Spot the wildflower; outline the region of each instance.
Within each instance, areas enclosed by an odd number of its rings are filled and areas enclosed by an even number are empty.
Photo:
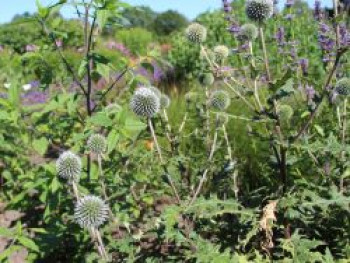
[[[226,46],[222,45],[217,45],[219,46],[214,47],[214,53],[216,61],[222,61],[226,59],[229,55],[229,50]]]
[[[90,136],[87,142],[87,148],[92,152],[96,154],[101,154],[106,151],[107,145],[106,138],[103,136],[99,134],[94,134]]]
[[[84,197],[78,201],[75,207],[74,212],[74,218],[77,223],[83,228],[90,228],[92,227],[97,228],[101,225],[107,220],[108,216],[108,207],[106,203],[102,199],[98,197],[89,195]]]
[[[350,78],[346,78],[346,77],[337,81],[336,85],[335,86],[335,90],[338,95],[345,96],[350,96]]]
[[[209,72],[210,73],[202,73],[199,77],[199,81],[201,85],[206,87],[210,86],[214,83],[215,79],[213,74]]]
[[[187,38],[190,42],[195,43],[200,43],[198,44],[205,42],[207,35],[207,29],[203,26],[198,23],[193,23],[187,27],[186,32]]]
[[[254,21],[261,22],[271,17],[273,13],[273,11],[274,5],[272,0],[247,0],[246,5],[246,13],[249,19],[253,20]]]
[[[244,24],[241,28],[239,35],[239,37],[241,40],[252,41],[256,39],[258,35],[258,31],[257,27],[253,24]]]
[[[130,106],[133,112],[137,115],[141,117],[146,117],[150,118],[157,114],[160,108],[160,99],[154,91],[153,92],[150,88],[142,87],[138,89],[137,89],[132,97],[130,102]]]
[[[66,151],[60,155],[56,163],[56,168],[59,176],[64,179],[72,180],[77,181],[79,180],[82,168],[81,159],[75,154],[70,151]]]
[[[226,91],[222,90],[215,90],[211,95],[209,101],[209,105],[213,108],[217,110],[222,111],[228,108],[230,104],[230,99],[229,95]]]
[[[160,107],[161,109],[165,109],[169,107],[170,105],[171,100],[170,100],[169,96],[168,96],[165,94],[161,94],[160,101]]]

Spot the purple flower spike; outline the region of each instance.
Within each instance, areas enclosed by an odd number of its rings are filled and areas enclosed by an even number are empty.
[[[308,69],[309,63],[308,59],[304,58],[301,58],[299,62],[303,75],[307,75],[308,73]]]

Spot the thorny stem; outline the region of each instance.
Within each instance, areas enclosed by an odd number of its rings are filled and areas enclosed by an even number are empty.
[[[268,57],[267,53],[265,40],[264,33],[262,26],[263,25],[259,25],[260,38],[262,46],[264,58],[266,72],[267,76],[267,80],[270,81],[271,79],[269,67]]]
[[[338,2],[337,0],[333,0],[333,6],[335,22],[336,39],[336,45],[338,49],[340,46],[340,35],[338,22],[336,20],[338,16]]]
[[[171,177],[168,172],[162,154],[154,129],[152,122],[150,118],[148,118],[148,124],[151,132],[152,138],[153,136],[154,143],[156,147],[159,158],[164,169],[167,177],[178,203],[182,202],[179,196],[179,195],[172,178]]]
[[[209,171],[209,167],[207,167],[204,172],[197,188],[190,202],[189,201],[189,206],[193,204],[197,198],[197,197],[200,192],[207,177],[207,175]],[[208,160],[208,161],[209,166],[213,158],[216,147],[217,141],[218,129],[216,128],[215,130],[214,137],[210,152]]]

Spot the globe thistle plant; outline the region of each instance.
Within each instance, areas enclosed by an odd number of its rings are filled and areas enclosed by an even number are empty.
[[[150,118],[152,117],[159,112],[160,108],[160,99],[155,92],[150,89],[151,88],[142,87],[138,89],[137,89],[132,97],[130,102],[130,106],[133,112],[137,115],[141,117],[146,117]]]
[[[70,151],[66,151],[60,155],[56,163],[56,167],[58,175],[62,178],[74,181],[78,181],[80,177],[82,166],[81,159],[75,154]]]
[[[222,90],[215,90],[211,95],[209,99],[209,105],[213,108],[219,111],[223,111],[229,107],[230,103],[230,97],[228,93],[226,91]]]
[[[335,86],[335,91],[338,95],[345,96],[350,96],[350,78],[345,78],[347,77],[343,78],[338,81],[337,82]]]
[[[186,35],[188,40],[193,43],[198,44],[205,42],[207,35],[207,30],[205,27],[198,23],[193,23],[187,27],[186,31]]]
[[[222,61],[226,59],[229,55],[229,51],[228,47],[227,47],[223,45],[219,45],[215,47],[213,48],[215,49],[213,49],[216,61]]]
[[[170,105],[170,101],[171,103],[169,96],[168,96],[165,94],[161,94],[160,101],[160,107],[161,109],[165,109],[169,107]]]
[[[209,72],[210,73],[202,73],[199,77],[199,81],[201,85],[206,87],[210,86],[214,83],[215,79],[213,74]]]
[[[251,42],[255,40],[256,39],[258,35],[258,31],[257,27],[253,24],[245,24],[240,28],[239,38],[244,41],[251,41]]]
[[[92,152],[99,155],[105,152],[107,147],[107,145],[106,138],[103,136],[99,134],[94,134],[90,136],[87,142],[87,148]]]
[[[246,13],[249,19],[254,20],[252,21],[262,22],[272,16],[274,7],[273,0],[247,0],[246,5]]]
[[[107,205],[100,197],[94,196],[89,195],[84,197],[78,201],[75,207],[74,212],[74,218],[77,223],[83,228],[93,228],[91,227],[97,228],[101,225],[106,221],[108,217],[109,209]]]

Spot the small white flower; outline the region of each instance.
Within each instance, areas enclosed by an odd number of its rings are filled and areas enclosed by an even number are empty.
[[[26,84],[22,86],[23,90],[26,91],[30,90],[32,87],[32,85],[30,84]]]

